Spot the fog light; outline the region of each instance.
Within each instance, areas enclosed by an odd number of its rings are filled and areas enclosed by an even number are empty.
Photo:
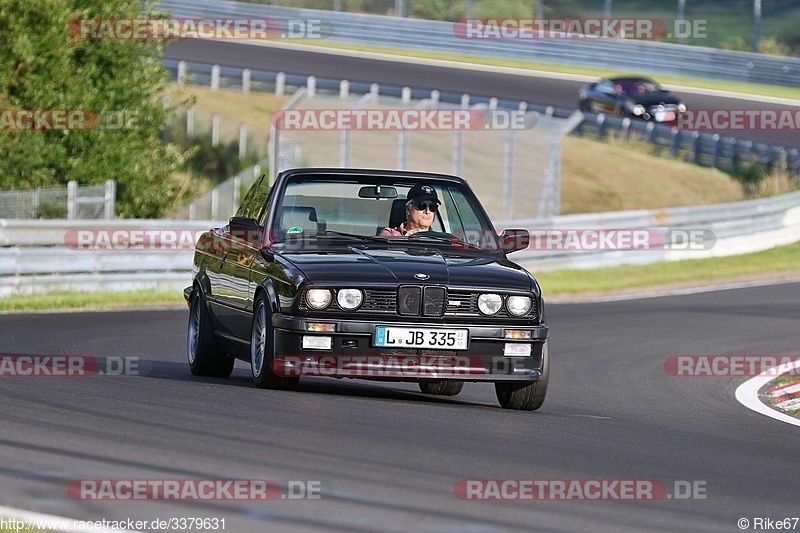
[[[302,349],[317,349],[328,350],[332,349],[332,337],[328,336],[302,336]]]
[[[308,322],[306,326],[307,331],[314,332],[335,332],[335,324],[330,323],[326,323]]]
[[[529,357],[531,354],[531,344],[525,343],[505,343],[504,348],[504,357]]]
[[[532,332],[529,330],[512,330],[508,329],[504,331],[504,337],[507,339],[532,339]]]

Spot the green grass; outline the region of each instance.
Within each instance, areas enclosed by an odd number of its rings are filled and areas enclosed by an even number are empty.
[[[720,282],[746,279],[767,274],[796,272],[800,276],[800,242],[760,252],[736,256],[702,259],[695,259],[666,263],[658,263],[649,265],[612,267],[590,270],[567,270],[535,274],[545,296],[575,294],[591,292],[603,292],[620,291],[628,289],[660,286],[694,282]]]
[[[121,309],[133,307],[168,306],[186,305],[181,291],[172,292],[148,290],[113,293],[60,292],[40,295],[16,295],[5,298],[0,298],[0,312],[96,309],[100,310]]]

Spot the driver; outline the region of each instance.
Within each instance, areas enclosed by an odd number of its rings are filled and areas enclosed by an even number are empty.
[[[406,221],[393,228],[384,228],[379,234],[379,236],[408,236],[421,231],[429,231],[435,217],[436,212],[440,203],[438,196],[434,188],[428,185],[417,185],[410,189],[407,195],[408,200],[405,206],[406,216]]]

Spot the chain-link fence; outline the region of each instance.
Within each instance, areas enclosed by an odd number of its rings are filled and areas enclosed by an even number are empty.
[[[38,187],[28,190],[0,190],[0,219],[113,219],[115,214],[115,202],[116,186],[114,180],[108,180],[104,185],[90,186],[79,185],[74,181],[70,181],[66,187]]]
[[[580,112],[566,119],[540,113],[498,109],[493,104],[470,106],[466,98],[460,106],[439,102],[435,91],[428,100],[411,100],[409,93],[400,98],[378,95],[377,91],[360,97],[327,97],[309,92],[301,92],[273,123],[271,137],[273,162],[271,178],[287,168],[311,167],[392,168],[456,174],[467,179],[490,215],[496,220],[547,218],[559,213],[560,142],[562,138],[575,128],[582,119]],[[392,116],[401,120],[417,119],[429,121],[416,127],[391,127]],[[370,116],[376,120],[362,127],[352,125],[359,115],[363,118]],[[451,121],[460,118],[462,127],[446,127]],[[352,121],[350,126],[340,127],[341,121]]]
[[[188,220],[213,220],[217,221],[226,220],[234,215],[246,193],[261,173],[263,165],[267,164],[268,160],[263,160],[257,164],[247,168],[206,193],[175,214],[172,218]]]

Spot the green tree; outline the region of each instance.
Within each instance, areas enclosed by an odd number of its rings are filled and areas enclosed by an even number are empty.
[[[178,185],[171,180],[171,173],[180,165],[186,154],[173,145],[162,141],[162,130],[167,114],[174,109],[165,107],[162,95],[169,76],[160,63],[164,44],[161,40],[77,39],[74,29],[77,21],[91,19],[130,19],[157,18],[149,1],[130,0],[1,0],[0,5],[0,103],[6,122],[0,122],[0,187],[27,187],[63,184],[70,180],[85,184],[99,184],[110,178],[117,181],[117,213],[127,217],[158,217],[177,194]],[[8,127],[9,116],[19,116],[19,110],[86,110],[112,119],[110,126],[79,129],[14,130]],[[123,129],[112,129],[121,119],[127,123]]]

